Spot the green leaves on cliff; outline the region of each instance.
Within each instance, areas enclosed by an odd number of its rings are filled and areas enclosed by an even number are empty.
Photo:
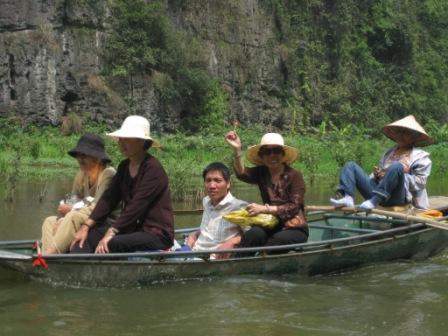
[[[448,88],[448,2],[437,0],[339,0],[258,0],[249,5],[260,10],[260,15],[266,18],[266,30],[273,29],[275,33],[266,45],[260,47],[261,54],[271,52],[278,61],[279,76],[273,76],[271,85],[263,85],[276,89],[265,92],[263,86],[259,89],[263,118],[253,113],[244,121],[252,125],[256,123],[291,130],[311,129],[328,120],[341,129],[350,122],[378,130],[379,126],[412,113],[423,123],[433,120],[447,120]],[[201,25],[189,25],[182,15],[184,9],[202,5],[200,1],[193,2],[160,0],[112,0],[110,32],[106,45],[107,70],[109,74],[126,78],[131,93],[127,100],[133,106],[133,88],[147,85],[155,93],[154,116],[162,120],[166,131],[177,131],[179,122],[184,130],[196,132],[202,125],[223,121],[228,108],[226,95],[207,71],[208,57],[198,38],[211,39],[218,54],[229,55],[222,64],[229,62],[235,77],[228,88],[235,92],[232,99],[244,101],[244,93],[257,86],[261,77],[256,74],[264,59],[245,51],[237,36],[248,28],[243,27],[236,33],[236,43],[228,44],[224,35],[208,35],[198,29]],[[241,23],[235,19],[240,14],[238,2],[222,1],[211,9],[219,12],[223,20],[203,27],[214,27],[218,32],[233,27],[232,22]],[[260,27],[251,24],[251,32],[242,41],[247,44]],[[234,53],[221,52],[226,48],[236,49]],[[274,97],[281,104],[270,105]],[[218,109],[210,108],[220,101]]]
[[[166,46],[169,35],[169,25],[164,14],[163,8],[159,2],[152,2],[147,4],[143,1],[121,1],[115,1],[112,10],[111,17],[112,31],[106,46],[109,69],[113,75],[121,75],[126,76],[135,74],[141,71],[148,71],[156,69],[159,65],[163,56],[163,51]]]
[[[153,1],[135,0],[131,1],[121,0],[115,0],[112,9],[111,22],[111,31],[106,46],[107,72],[114,76],[121,76],[128,79],[131,95],[131,106],[133,98],[134,77],[138,76],[146,79],[157,95],[160,110],[158,114],[163,118],[167,110],[173,109],[178,111],[184,130],[191,131],[196,131],[203,125],[214,119],[219,111],[209,110],[213,100],[221,95],[213,80],[206,70],[207,60],[204,50],[197,40],[185,32],[176,31],[167,13],[166,1],[158,0]],[[167,130],[175,131],[175,128]]]
[[[448,56],[448,2],[436,0],[383,0],[369,1],[347,0],[336,1],[326,0],[264,0],[265,7],[274,14],[278,37],[288,54],[284,62],[288,78],[285,88],[291,93],[286,102],[293,106],[302,106],[303,120],[314,126],[325,120],[329,120],[339,127],[352,123],[378,129],[380,125],[412,113],[421,121],[447,120],[446,107],[448,103],[448,64],[446,60]]]

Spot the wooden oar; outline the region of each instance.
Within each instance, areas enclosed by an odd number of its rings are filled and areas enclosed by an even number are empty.
[[[448,222],[439,221],[429,218],[412,215],[396,212],[388,211],[377,209],[368,210],[356,208],[348,208],[346,207],[336,208],[333,206],[315,206],[311,205],[306,207],[306,211],[330,211],[353,212],[363,212],[376,214],[390,217],[392,218],[403,219],[409,222],[423,223],[429,226],[440,229],[448,230]]]
[[[382,210],[378,209],[366,210],[357,208],[341,207],[337,208],[333,206],[317,205],[310,205],[306,207],[306,211],[333,211],[350,212],[354,213],[359,212],[364,212],[387,216],[392,218],[403,219],[409,222],[423,223],[427,225],[435,228],[448,230],[448,222],[435,220],[429,218],[412,215],[396,212]],[[176,215],[197,215],[202,214],[203,210],[201,209],[194,209],[190,210],[175,210],[174,213]]]
[[[175,215],[198,215],[203,213],[203,209],[192,209],[190,210],[175,210],[173,211]]]
[[[371,213],[390,217],[395,218],[403,219],[409,222],[423,223],[429,226],[440,229],[448,230],[448,223],[424,217],[414,215],[410,215],[402,213],[388,211],[376,209],[373,209],[369,211],[371,212]]]
[[[307,212],[312,211],[332,211],[351,212],[360,212],[358,209],[349,207],[336,207],[328,205],[309,205],[305,207],[305,209]]]

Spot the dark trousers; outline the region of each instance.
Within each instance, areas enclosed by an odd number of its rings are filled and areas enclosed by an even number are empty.
[[[282,230],[280,229],[268,230],[260,226],[253,226],[250,230],[246,231],[243,235],[240,242],[239,247],[248,247],[271,246],[295,244],[302,243],[306,242],[308,238],[308,234],[304,230],[300,229],[290,229]],[[239,257],[254,255],[256,253],[240,253],[236,256]],[[267,253],[272,254],[284,253],[284,250],[280,250],[278,251],[273,251]]]
[[[365,200],[366,199],[370,199],[375,195],[381,199],[381,205],[387,206],[402,205],[407,204],[406,196],[406,192],[404,184],[404,175],[403,166],[399,163],[393,163],[387,170],[383,179],[379,181],[367,175],[360,166],[353,162],[348,162],[343,168],[340,175],[340,184],[338,189],[343,195],[347,194],[353,197],[357,188]]]
[[[110,252],[113,253],[127,252],[144,251],[164,250],[173,245],[156,235],[151,233],[140,231],[130,233],[117,235],[109,241],[108,246]],[[108,225],[105,224],[97,226],[90,229],[87,239],[82,249],[80,248],[78,244],[73,247],[70,252],[73,253],[93,253],[95,250],[99,242],[104,236],[109,227]]]

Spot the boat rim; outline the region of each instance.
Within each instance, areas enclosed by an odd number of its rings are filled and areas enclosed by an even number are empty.
[[[372,239],[393,236],[398,234],[414,232],[425,228],[428,230],[437,230],[422,223],[415,223],[404,226],[347,237],[293,244],[274,246],[265,246],[245,248],[238,248],[218,250],[198,251],[150,251],[100,254],[90,253],[46,254],[42,255],[47,261],[64,260],[71,260],[75,261],[86,260],[104,260],[113,259],[117,261],[124,258],[148,258],[148,261],[155,259],[159,261],[171,260],[175,258],[200,258],[204,260],[209,260],[211,254],[242,253],[259,253],[275,251],[288,250],[283,255],[288,255],[288,252],[303,252],[332,247],[334,248],[349,245],[353,242],[361,243]],[[10,241],[0,242],[0,250],[4,247],[9,248],[13,246],[18,248],[22,247],[28,247],[36,242],[36,240],[16,240]],[[34,259],[39,256],[36,253],[29,255],[29,259]],[[15,260],[12,257],[4,258],[0,256],[0,260]],[[183,233],[178,231],[196,230],[195,229],[182,229],[175,232],[177,233]],[[21,256],[20,260],[23,260],[23,254],[16,253]],[[254,258],[259,258],[259,255]]]

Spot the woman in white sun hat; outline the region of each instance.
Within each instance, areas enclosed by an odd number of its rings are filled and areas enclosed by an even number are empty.
[[[162,166],[158,160],[147,152],[149,148],[159,143],[150,137],[150,128],[148,120],[140,116],[130,116],[125,119],[120,129],[107,135],[117,139],[120,150],[126,159],[121,162],[109,188],[105,191],[88,219],[83,223],[82,227],[75,235],[71,252],[80,253],[84,252],[97,253],[142,251],[153,250],[164,250],[172,246],[174,233],[174,223],[172,206],[168,184],[168,178]],[[121,206],[121,213],[115,221],[109,221],[108,217],[117,206]]]
[[[359,207],[363,209],[372,209],[379,205],[388,206],[398,206],[412,203],[416,208],[428,209],[429,203],[426,188],[426,183],[431,171],[431,161],[427,152],[415,146],[425,146],[433,142],[431,138],[413,116],[411,115],[383,127],[383,133],[397,144],[386,152],[380,162],[378,167],[374,167],[372,174],[368,176],[355,162],[348,162],[343,168],[340,175],[340,184],[337,191],[344,197],[337,199],[330,199],[331,203],[337,207],[354,207],[354,195],[357,188],[365,200]]]
[[[298,149],[285,145],[282,135],[275,133],[268,133],[263,136],[259,144],[248,148],[246,155],[248,160],[256,166],[251,168],[245,166],[242,159],[241,140],[234,130],[226,133],[226,140],[233,150],[234,154],[234,168],[237,178],[247,183],[257,184],[264,204],[251,203],[246,208],[250,215],[264,214],[273,214],[279,218],[280,224],[271,230],[258,226],[254,226],[249,230],[245,232],[241,240],[240,247],[270,246],[292,244],[306,242],[308,238],[308,228],[304,213],[304,203],[305,185],[302,173],[290,167],[291,163],[298,158]]]

